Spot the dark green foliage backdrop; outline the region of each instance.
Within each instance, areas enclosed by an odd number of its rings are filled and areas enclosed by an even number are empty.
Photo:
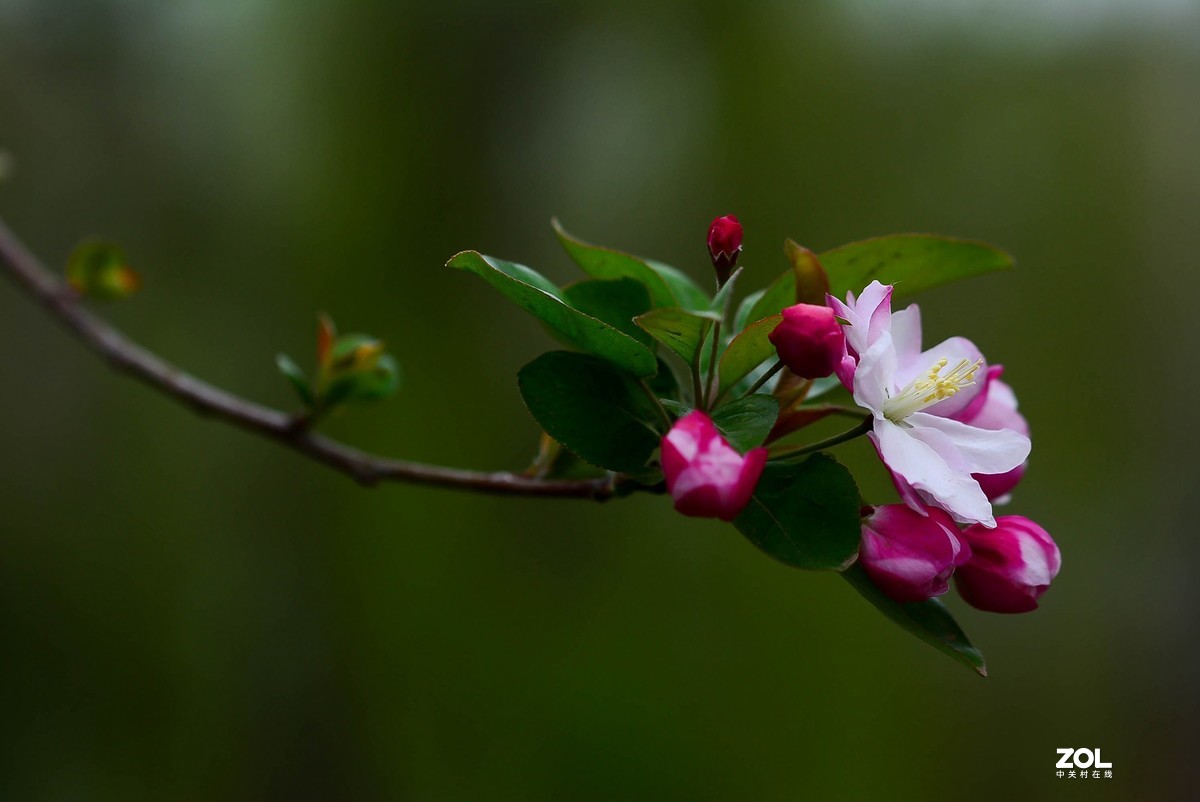
[[[1198,743],[1194,488],[1197,209],[1200,198],[1200,26],[1185,4],[924,2],[465,4],[0,2],[0,147],[13,154],[14,172],[0,187],[0,215],[57,263],[87,234],[119,240],[147,279],[141,296],[109,312],[129,332],[205,378],[269,403],[293,403],[273,355],[311,353],[316,311],[384,338],[404,366],[405,385],[396,401],[329,420],[329,432],[383,452],[478,468],[519,467],[534,454],[537,431],[521,405],[514,373],[550,344],[539,327],[473,277],[440,266],[466,247],[536,266],[559,281],[572,274],[547,222],[555,214],[577,235],[661,258],[705,277],[704,231],[713,215],[735,211],[746,225],[747,290],[782,271],[784,236],[820,250],[869,235],[918,229],[986,239],[1013,251],[1020,268],[923,295],[929,341],[962,332],[1005,365],[1034,431],[1033,465],[1012,509],[1041,521],[1064,549],[1064,571],[1036,614],[999,618],[949,602],[990,662],[984,681],[894,628],[835,576],[799,573],[765,558],[727,525],[678,518],[663,499],[639,497],[612,504],[512,500],[391,486],[371,492],[272,445],[201,419],[110,373],[7,285],[0,285],[0,594],[5,648],[0,667],[0,797],[18,799],[416,798],[421,799],[1054,799],[1072,790],[1053,773],[1057,746],[1100,747],[1118,775],[1073,792],[1088,799],[1179,798],[1195,789],[1186,762]],[[841,450],[877,498],[887,487],[862,441]]]

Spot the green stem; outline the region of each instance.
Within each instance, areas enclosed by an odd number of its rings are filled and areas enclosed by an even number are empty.
[[[710,405],[709,401],[714,399],[710,399],[710,395],[716,391],[713,386],[714,374],[717,362],[717,355],[720,339],[722,322],[717,320],[713,325],[713,339],[710,354],[710,363],[708,367],[707,376],[704,389],[704,409],[709,409]]]
[[[639,379],[639,384],[649,399],[654,403],[664,427],[663,434],[671,430],[671,419],[659,399],[644,379]]]
[[[747,397],[752,395],[761,388],[785,366],[781,359],[779,360],[757,381],[744,393],[743,397]]]
[[[834,436],[818,442],[772,454],[769,459],[776,460],[789,459],[829,448],[866,434],[872,430],[874,419],[872,415],[866,415],[858,426]]]
[[[703,326],[700,340],[694,352],[692,364],[693,396],[694,406],[700,409],[703,405],[703,393],[701,387],[701,358],[704,344],[708,331],[709,324],[706,322]]]

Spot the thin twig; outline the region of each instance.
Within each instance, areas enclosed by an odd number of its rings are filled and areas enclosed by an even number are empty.
[[[694,407],[698,409],[704,407],[704,393],[701,386],[702,379],[701,374],[701,363],[704,344],[711,324],[708,320],[701,325],[701,336],[693,355],[691,368],[692,374]]]
[[[710,355],[710,360],[707,372],[704,391],[704,408],[708,410],[711,406],[710,401],[716,400],[710,397],[717,390],[714,386],[714,373],[716,369],[717,361],[717,357],[721,334],[721,330],[722,322],[718,320],[713,325],[713,340]]]
[[[662,429],[664,433],[670,430],[672,425],[670,417],[666,411],[657,395],[649,385],[645,379],[639,379],[639,384],[646,395],[656,408],[660,420],[666,428]]]
[[[786,460],[829,448],[851,440],[868,433],[873,429],[874,417],[866,414],[862,419],[859,425],[851,429],[821,441],[798,447],[772,452],[771,460]]]
[[[748,397],[752,395],[760,389],[785,366],[781,359],[779,360],[748,389],[743,395],[743,397]]]
[[[364,452],[309,430],[301,419],[243,398],[193,377],[126,337],[121,332],[83,307],[76,294],[37,259],[0,219],[0,266],[27,292],[37,300],[80,341],[108,362],[114,370],[127,374],[203,415],[212,417],[283,444],[368,486],[385,480],[504,495],[575,498],[606,500],[616,493],[619,477],[576,480],[545,480],[507,472],[479,472],[388,458]]]

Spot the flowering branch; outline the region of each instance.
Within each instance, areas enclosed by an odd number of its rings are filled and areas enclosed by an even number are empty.
[[[538,458],[526,473],[477,472],[380,457],[316,434],[315,421],[332,408],[390,397],[399,383],[399,366],[382,342],[366,334],[339,334],[330,319],[319,319],[314,374],[281,353],[275,363],[305,407],[295,415],[254,403],[185,373],[131,340],[82,305],[84,297],[120,299],[137,290],[138,279],[116,245],[83,243],[68,260],[65,283],[54,275],[0,222],[0,266],[74,335],[111,365],[198,412],[281,443],[366,485],[394,481],[505,495],[605,499],[638,491],[668,494],[683,515],[722,519],[765,553],[791,567],[838,572],[888,619],[983,675],[983,658],[937,598],[947,593],[951,576],[966,602],[983,610],[1013,614],[1034,609],[1062,564],[1057,547],[1045,530],[1022,516],[992,514],[1022,478],[1030,448],[1029,431],[1012,390],[970,341],[958,336],[922,350],[918,306],[891,311],[896,285],[906,292],[1012,266],[1011,258],[989,245],[929,235],[897,235],[852,243],[817,255],[787,240],[790,269],[731,309],[743,228],[733,215],[714,219],[707,242],[718,285],[713,296],[670,265],[580,241],[553,221],[561,245],[590,278],[560,288],[533,268],[468,250],[453,256],[446,267],[474,274],[530,314],[571,349],[545,352],[519,370],[516,383],[529,412],[544,432]],[[867,506],[850,471],[824,451],[869,433],[903,503]],[[770,444],[832,414],[855,419],[853,428],[824,440],[789,447]],[[812,403],[828,393],[847,393],[854,404]]]
[[[252,402],[188,374],[133,341],[82,306],[77,293],[47,269],[0,220],[0,264],[21,288],[36,299],[79,340],[109,363],[114,370],[125,373],[202,414],[281,443],[370,487],[385,480],[505,495],[600,499],[612,498],[620,481],[616,473],[595,479],[569,480],[540,479],[507,472],[478,472],[388,458],[367,453],[308,430],[306,419]]]

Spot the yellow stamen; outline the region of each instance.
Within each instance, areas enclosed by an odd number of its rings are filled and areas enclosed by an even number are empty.
[[[925,374],[913,380],[894,396],[889,398],[884,402],[882,410],[885,417],[898,424],[909,416],[931,405],[951,397],[963,388],[974,385],[976,373],[983,360],[970,361],[962,358],[951,370],[943,373],[948,364],[948,359],[943,357],[933,364]]]

